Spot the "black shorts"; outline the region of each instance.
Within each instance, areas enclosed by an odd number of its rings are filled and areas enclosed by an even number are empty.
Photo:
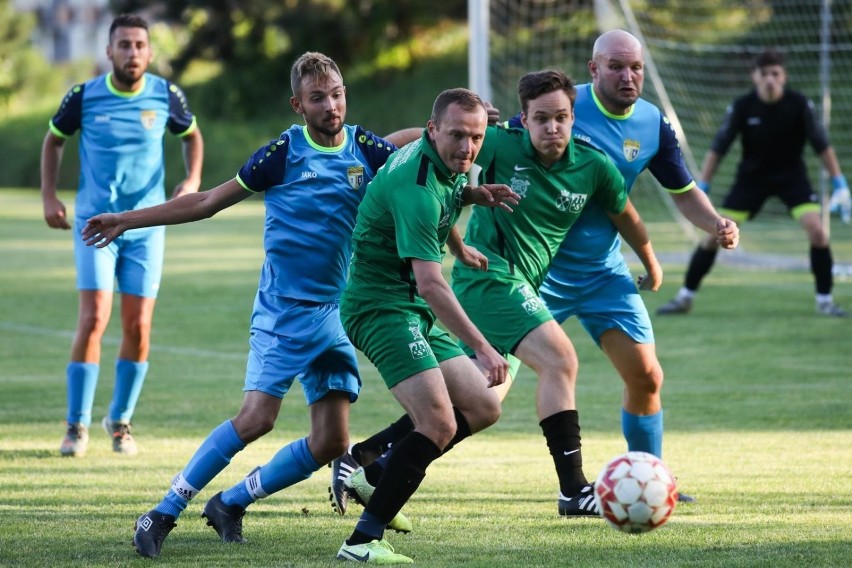
[[[806,175],[793,173],[788,176],[780,176],[776,175],[771,178],[756,176],[737,176],[733,186],[722,202],[721,208],[729,211],[747,212],[749,220],[754,218],[768,199],[774,196],[778,197],[785,205],[789,211],[806,204],[819,204],[820,200],[814,191]]]

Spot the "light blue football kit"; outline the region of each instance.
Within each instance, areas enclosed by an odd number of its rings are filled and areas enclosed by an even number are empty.
[[[638,343],[654,343],[654,337],[649,315],[633,280],[621,251],[621,240],[617,230],[603,210],[591,202],[571,229],[554,257],[540,293],[554,317],[560,323],[575,315],[599,346],[601,334],[610,329],[619,329]],[[639,98],[625,116],[614,116],[605,109],[594,93],[592,83],[577,85],[573,136],[603,150],[613,161],[625,179],[626,187],[630,192],[637,176],[647,168],[668,192],[677,193],[691,189],[694,181],[684,163],[678,140],[670,123],[657,107]],[[644,451],[662,456],[663,411],[649,416],[635,416],[622,410],[622,426],[629,450]],[[516,117],[509,121],[509,127],[521,126]]]
[[[49,124],[50,132],[65,140],[80,131],[79,154],[80,172],[75,204],[74,234],[79,235],[89,217],[104,212],[114,213],[159,204],[165,200],[163,140],[166,130],[183,137],[196,129],[196,122],[183,93],[177,86],[158,76],[146,73],[139,89],[133,92],[118,91],[112,84],[110,72],[70,89]],[[165,230],[163,226],[129,231],[104,248],[89,247],[79,238],[73,239],[78,290],[113,290],[116,280],[121,293],[153,298],[157,296],[162,274]],[[68,422],[89,426],[99,371],[98,363],[70,362],[67,369]],[[118,359],[116,363],[116,383],[108,417],[114,422],[130,422],[148,367],[148,363]]]
[[[298,377],[309,406],[333,390],[349,393],[351,402],[357,399],[361,385],[355,350],[341,327],[338,302],[346,282],[351,254],[351,243],[357,209],[369,182],[397,147],[357,126],[344,125],[345,140],[336,148],[321,147],[312,140],[305,126],[295,125],[255,152],[235,177],[246,190],[264,195],[266,209],[264,239],[265,256],[251,318],[250,345],[244,391],[257,391],[283,398]],[[155,510],[178,517],[190,500],[204,487],[246,446],[228,419],[213,430],[172,483],[172,487]],[[311,476],[320,467],[309,451],[306,437],[284,446],[268,463],[250,472],[247,478],[221,494],[224,504],[244,506]]]

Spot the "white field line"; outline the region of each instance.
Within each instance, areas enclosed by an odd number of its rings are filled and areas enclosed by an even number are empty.
[[[185,356],[209,358],[224,360],[246,360],[248,347],[246,345],[246,351],[240,353],[217,350],[209,350],[168,345],[151,344],[151,353],[159,352],[175,354]],[[62,338],[71,341],[74,335],[72,331],[41,327],[5,321],[0,321],[0,331],[4,331],[41,337]],[[102,343],[105,345],[118,346],[120,342],[119,338],[104,336]]]

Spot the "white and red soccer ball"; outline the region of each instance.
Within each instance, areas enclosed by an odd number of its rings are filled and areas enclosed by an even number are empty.
[[[612,526],[618,530],[632,534],[639,534],[658,528],[668,521],[675,509],[678,497],[675,478],[665,464],[657,457],[649,453],[633,451],[617,456],[606,465],[597,478],[594,489],[594,497],[603,518]]]

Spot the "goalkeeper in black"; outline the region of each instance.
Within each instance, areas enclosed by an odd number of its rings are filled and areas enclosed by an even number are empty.
[[[756,216],[768,198],[777,196],[806,232],[810,245],[810,267],[815,279],[817,314],[844,318],[848,313],[835,303],[832,296],[833,278],[833,263],[828,236],[820,216],[821,204],[809,181],[803,155],[806,142],[811,145],[831,177],[833,190],[829,207],[839,212],[845,224],[850,221],[850,191],[826,132],[815,116],[813,103],[805,95],[785,87],[786,77],[783,54],[767,49],[756,58],[751,77],[756,88],[732,103],[704,161],[698,185],[707,192],[721,160],[737,137],[741,138],[742,154],[733,185],[723,201],[719,212],[740,224]],[[711,271],[719,247],[714,236],[704,239],[693,254],[682,287],[674,299],[659,308],[657,314],[685,314],[691,311],[694,297],[703,278]]]

